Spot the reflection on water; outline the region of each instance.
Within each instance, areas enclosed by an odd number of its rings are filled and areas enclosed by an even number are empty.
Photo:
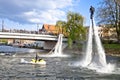
[[[16,52],[15,54],[17,55],[13,57],[13,56],[4,55],[0,55],[0,64],[1,62],[0,69],[0,80],[119,80],[120,78],[120,69],[118,68],[117,67],[116,71],[110,74],[95,73],[97,72],[85,68],[77,67],[70,64],[77,62],[75,61],[79,60],[79,56],[77,55],[78,56],[60,58],[42,57],[46,60],[47,64],[46,65],[42,65],[24,64],[20,63],[21,58],[25,58],[28,62],[29,61],[34,57],[34,53],[20,54],[20,52],[18,56]],[[118,62],[117,61],[118,58],[113,58],[113,61],[111,57],[109,60],[110,61],[114,63],[114,62],[118,64],[117,66],[119,67],[120,65],[119,65],[120,63]]]

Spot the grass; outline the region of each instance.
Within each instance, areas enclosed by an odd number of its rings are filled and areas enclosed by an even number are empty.
[[[113,56],[120,56],[120,44],[103,44],[104,48],[106,53]]]
[[[103,44],[104,48],[109,49],[120,49],[120,44]]]

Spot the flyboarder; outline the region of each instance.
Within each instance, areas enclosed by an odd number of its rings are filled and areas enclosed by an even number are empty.
[[[90,18],[92,23],[92,27],[91,25],[93,33],[92,37],[93,35],[92,40],[92,44],[93,44],[92,48],[94,48],[95,48],[94,43],[95,45],[94,40],[95,42],[94,37],[94,28],[93,19],[94,15],[93,17],[95,10],[96,9],[92,6],[91,5],[89,11],[90,9]],[[91,53],[92,57],[92,58],[89,64],[86,65],[89,66],[92,62],[94,58],[95,54],[95,50],[93,49],[92,50],[92,55]]]
[[[95,13],[95,9],[92,5],[90,8],[90,14],[91,12],[90,17],[90,19],[93,19],[94,11]]]

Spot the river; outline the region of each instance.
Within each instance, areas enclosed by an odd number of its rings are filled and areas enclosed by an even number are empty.
[[[76,55],[69,57],[42,57],[47,63],[46,65],[30,64],[25,64],[21,63],[21,59],[23,59],[23,58],[28,61],[29,61],[33,58],[34,58],[36,52],[40,54],[41,53],[43,54],[44,51],[43,50],[35,49],[22,48],[18,48],[7,46],[0,46],[0,64],[1,62],[0,69],[0,80],[120,80],[120,61],[119,57],[115,57],[107,56],[107,61],[112,63],[116,63],[116,68],[114,72],[112,73],[99,73],[89,69],[80,67],[81,66],[73,66],[72,64],[80,61],[80,55]]]

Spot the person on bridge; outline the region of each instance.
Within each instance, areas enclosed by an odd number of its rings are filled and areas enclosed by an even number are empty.
[[[90,14],[91,12],[90,17],[90,19],[93,19],[94,11],[95,13],[95,9],[92,5],[90,8]]]

